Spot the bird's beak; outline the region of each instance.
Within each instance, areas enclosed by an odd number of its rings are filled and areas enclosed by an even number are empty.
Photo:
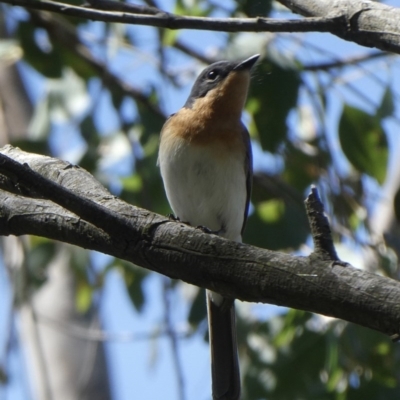
[[[250,70],[254,65],[258,59],[260,55],[258,54],[256,54],[239,63],[232,69],[235,71],[237,71]]]

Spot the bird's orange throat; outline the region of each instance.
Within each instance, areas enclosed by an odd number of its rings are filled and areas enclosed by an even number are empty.
[[[219,142],[229,147],[233,147],[242,146],[241,132],[237,132],[242,126],[240,122],[242,110],[246,99],[250,78],[250,74],[246,71],[231,72],[222,85],[212,90],[204,97],[199,98],[194,101],[192,108],[182,108],[179,113],[173,116],[173,125],[179,124],[180,128],[180,136],[194,144],[201,145],[209,144],[215,142]]]

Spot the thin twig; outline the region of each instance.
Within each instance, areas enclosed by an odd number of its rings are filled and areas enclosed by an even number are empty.
[[[301,69],[304,71],[316,71],[329,70],[331,69],[345,67],[379,58],[384,57],[393,56],[392,54],[385,52],[374,52],[347,58],[345,59],[340,59],[329,62],[314,64],[306,65]]]
[[[333,242],[330,228],[328,220],[324,212],[324,208],[319,196],[317,188],[312,186],[310,194],[306,197],[305,204],[308,217],[315,249],[313,253],[321,258],[326,260],[339,261]]]
[[[197,59],[205,64],[210,64],[214,62],[218,61],[218,59],[213,57],[209,57],[199,52],[193,48],[187,45],[178,39],[173,43],[173,47],[179,50],[185,54],[189,56]]]

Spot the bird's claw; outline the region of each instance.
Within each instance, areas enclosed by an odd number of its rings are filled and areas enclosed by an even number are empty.
[[[172,221],[180,222],[180,221],[179,217],[175,216],[175,215],[171,213],[167,215],[167,218]]]
[[[198,229],[202,231],[204,233],[210,234],[219,235],[219,234],[221,231],[222,230],[214,231],[205,226],[200,225],[195,227],[197,228],[195,229]]]

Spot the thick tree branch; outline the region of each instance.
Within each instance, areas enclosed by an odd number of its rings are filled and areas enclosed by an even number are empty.
[[[340,16],[346,20],[347,25],[347,29],[334,32],[333,33],[346,40],[355,42],[366,47],[376,47],[382,50],[400,53],[400,9],[388,6],[374,1],[352,0],[277,0],[294,12],[307,17],[319,17],[332,18]]]
[[[0,235],[34,234],[66,242],[112,255],[165,275],[220,292],[226,296],[248,301],[276,304],[329,315],[359,324],[395,337],[399,333],[400,307],[400,282],[350,267],[345,267],[317,256],[296,257],[226,240],[127,204],[113,196],[86,172],[67,163],[47,157],[27,153],[7,145],[0,152],[3,156],[0,169],[2,175],[0,195]],[[37,196],[40,192],[63,206],[57,205],[53,202],[26,196]],[[103,221],[99,210],[109,214]],[[12,194],[8,188],[21,194]],[[73,213],[65,208],[74,208]],[[84,215],[92,221],[85,221]],[[17,162],[9,161],[8,156]],[[42,177],[37,179],[38,171]]]

